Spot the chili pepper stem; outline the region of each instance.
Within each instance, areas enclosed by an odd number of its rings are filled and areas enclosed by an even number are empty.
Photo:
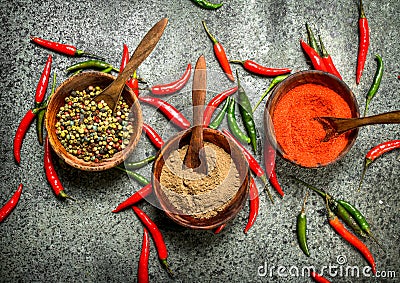
[[[274,205],[274,200],[272,195],[270,191],[268,185],[269,187],[267,179],[265,174],[261,176],[260,175],[260,179],[263,181],[264,185],[264,189],[266,192],[269,198]]]
[[[243,65],[244,63],[244,61],[240,60],[229,60],[230,63],[239,64]]]
[[[168,264],[167,260],[165,259],[159,261],[161,262],[161,263],[166,270],[169,276],[172,278],[174,277],[174,275]]]
[[[64,199],[68,198],[66,199],[70,199],[74,201],[76,200],[70,196],[69,195],[65,193],[66,192],[62,190],[61,192],[60,190],[59,197],[63,199]]]
[[[83,56],[87,57],[101,60],[105,60],[105,58],[103,57],[101,57],[92,53],[89,53],[82,50],[76,50],[76,55],[79,56]],[[119,71],[118,69],[117,72]]]
[[[211,33],[206,25],[205,21],[203,19],[202,24],[207,34],[213,43],[213,44],[217,44],[218,42],[218,41]]]

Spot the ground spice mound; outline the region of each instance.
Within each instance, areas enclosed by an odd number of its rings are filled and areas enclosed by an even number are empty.
[[[182,169],[183,162],[188,146],[185,146],[172,152],[165,162],[160,177],[160,182],[161,188],[166,196],[178,211],[185,215],[191,215],[197,218],[210,218],[216,215],[228,205],[230,200],[235,196],[241,184],[237,168],[230,155],[221,148],[209,142],[205,142],[204,147],[207,159],[208,171],[207,175],[198,173],[189,168]]]
[[[348,142],[348,138],[346,134],[333,138],[327,142],[321,142],[325,135],[325,131],[320,123],[315,120],[314,117],[326,116],[346,118],[351,118],[351,109],[344,99],[339,94],[328,88],[320,85],[308,83],[295,87],[282,97],[276,106],[272,119],[276,138],[278,143],[284,151],[284,157],[289,159],[303,166],[312,167],[325,164],[335,159],[345,147]]]

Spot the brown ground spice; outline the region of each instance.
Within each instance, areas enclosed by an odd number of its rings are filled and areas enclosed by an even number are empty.
[[[172,204],[184,215],[191,215],[197,218],[211,218],[226,207],[237,192],[241,184],[237,168],[230,155],[221,148],[209,142],[204,142],[204,148],[206,153],[208,169],[208,175],[195,173],[191,168],[182,169],[183,162],[188,146],[185,146],[172,152],[165,162],[160,177],[160,184],[163,191]]]

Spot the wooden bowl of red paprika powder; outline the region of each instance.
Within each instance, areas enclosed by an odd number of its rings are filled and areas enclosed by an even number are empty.
[[[325,72],[313,70],[308,70],[295,73],[284,80],[274,89],[267,101],[264,116],[264,123],[266,135],[272,144],[276,145],[277,152],[285,159],[302,167],[313,168],[330,165],[344,157],[353,145],[358,134],[358,129],[349,131],[326,142],[321,142],[325,136],[325,131],[323,127],[315,118],[324,116],[346,118],[355,118],[360,116],[358,104],[352,91],[344,82],[335,76]]]

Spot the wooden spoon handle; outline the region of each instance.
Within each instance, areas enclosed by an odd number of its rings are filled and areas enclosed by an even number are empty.
[[[163,18],[151,28],[143,38],[135,50],[130,59],[123,70],[119,75],[115,81],[123,81],[124,85],[128,79],[143,61],[148,57],[155,47],[160,39],[168,22],[168,18]]]
[[[200,156],[199,154],[200,150],[204,147],[203,138],[203,120],[204,108],[206,93],[206,63],[203,55],[199,57],[199,58],[196,64],[193,77],[192,92],[193,116],[193,122],[194,126],[192,129],[191,138],[188,150],[185,156],[184,163],[187,167],[192,168],[197,168],[201,165],[202,167],[198,169],[200,172],[205,173],[207,169],[206,168],[206,163],[205,156]]]
[[[368,125],[379,124],[391,124],[400,123],[400,110],[396,110],[398,111],[394,111],[366,117],[362,118],[341,119],[336,121],[337,127],[337,131],[338,133],[342,133],[355,128]]]

